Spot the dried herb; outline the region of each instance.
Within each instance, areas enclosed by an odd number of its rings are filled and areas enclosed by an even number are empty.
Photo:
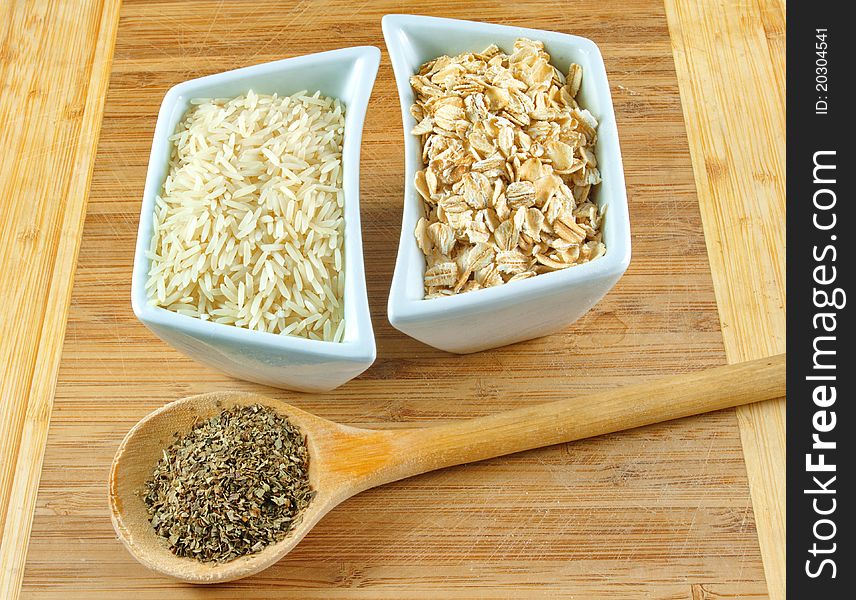
[[[223,562],[258,551],[284,538],[300,520],[300,515],[314,496],[308,477],[308,452],[305,436],[284,417],[269,408],[259,405],[233,407],[195,425],[165,450],[144,490],[150,522],[157,533],[167,540],[170,550],[177,555],[205,561]]]

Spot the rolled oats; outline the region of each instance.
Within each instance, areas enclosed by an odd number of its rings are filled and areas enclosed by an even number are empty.
[[[416,122],[411,134],[421,137],[424,168],[417,172],[414,183],[423,203],[425,216],[419,220],[414,233],[419,247],[426,257],[425,298],[432,298],[496,286],[593,260],[605,254],[601,230],[603,212],[589,198],[592,187],[602,182],[594,150],[597,139],[597,119],[577,102],[583,74],[580,65],[571,64],[566,76],[553,67],[541,41],[518,39],[509,55],[493,44],[480,53],[465,53],[454,57],[442,56],[424,64],[410,81],[417,98],[410,111]]]

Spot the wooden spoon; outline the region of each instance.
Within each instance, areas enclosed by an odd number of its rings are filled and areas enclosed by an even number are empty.
[[[155,571],[192,583],[210,583],[230,581],[254,574],[277,562],[295,546],[327,512],[346,499],[366,489],[436,469],[641,426],[701,413],[785,396],[785,354],[773,357],[679,376],[585,396],[522,408],[489,416],[429,427],[392,430],[367,430],[334,423],[274,399],[248,393],[228,392],[203,394],[172,402],[148,415],[129,431],[116,453],[111,467],[109,491],[113,524],[122,542],[139,562]],[[304,513],[301,523],[283,540],[259,552],[224,563],[205,563],[173,555],[151,527],[140,491],[176,431],[183,434],[197,421],[217,414],[228,407],[257,403],[266,405],[285,415],[305,432],[310,452],[310,482],[317,495]]]

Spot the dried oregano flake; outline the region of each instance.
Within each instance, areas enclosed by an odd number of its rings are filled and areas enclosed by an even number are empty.
[[[258,551],[284,538],[300,520],[302,512],[314,497],[308,478],[308,451],[305,437],[296,426],[270,408],[257,405],[231,407],[218,415],[195,424],[190,431],[165,449],[144,491],[150,522],[159,536],[163,537],[174,554],[204,561],[223,562]]]

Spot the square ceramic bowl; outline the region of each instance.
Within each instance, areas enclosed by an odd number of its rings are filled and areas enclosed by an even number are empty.
[[[405,136],[405,187],[401,237],[388,304],[388,319],[397,329],[433,347],[456,353],[469,353],[546,335],[566,327],[584,314],[612,288],[628,267],[630,259],[630,233],[627,199],[615,117],[603,59],[597,45],[585,38],[554,32],[475,22],[407,15],[386,15],[382,21],[383,32],[394,70],[400,100]],[[587,108],[599,121],[596,156],[603,181],[593,193],[594,200],[601,206],[608,205],[603,228],[606,254],[592,262],[516,282],[457,295],[426,300],[423,293],[424,258],[415,241],[414,232],[417,221],[423,214],[421,202],[413,184],[415,173],[422,168],[420,140],[409,133],[416,123],[408,110],[415,99],[408,80],[425,62],[442,55],[453,56],[463,52],[480,51],[492,43],[509,52],[518,36],[543,41],[554,65],[565,73],[572,61],[583,66],[583,83],[578,97],[582,107]]]
[[[374,362],[376,351],[365,285],[359,205],[359,170],[361,138],[366,109],[379,64],[380,52],[376,47],[354,47],[298,57],[239,69],[183,82],[170,89],[162,102],[155,130],[145,186],[134,262],[132,286],[132,306],[137,318],[160,338],[188,356],[239,378],[278,387],[307,391],[324,391],[332,389],[360,374]],[[235,97],[251,89],[258,93],[287,95],[306,90],[341,99],[346,108],[343,154],[343,177],[345,212],[345,335],[342,343],[311,340],[299,337],[261,332],[196,319],[149,304],[145,288],[150,261],[145,255],[152,237],[155,200],[167,175],[171,143],[169,139],[195,97]]]

